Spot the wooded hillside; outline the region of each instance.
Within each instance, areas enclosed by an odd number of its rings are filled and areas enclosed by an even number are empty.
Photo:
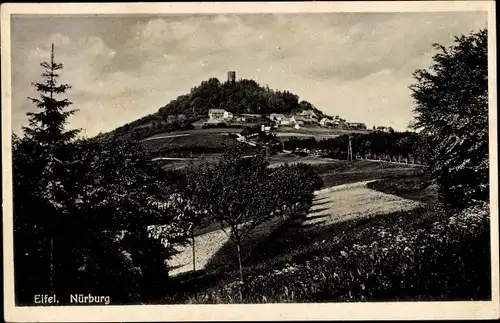
[[[309,109],[314,110],[319,119],[326,115],[307,101],[299,101],[299,96],[287,91],[273,90],[266,86],[262,86],[252,80],[242,79],[233,83],[227,82],[222,83],[215,77],[210,79],[191,89],[189,93],[178,97],[159,109],[156,113],[151,114],[113,130],[113,134],[123,134],[141,126],[158,127],[165,128],[165,131],[176,130],[186,124],[191,123],[202,117],[208,116],[208,110],[214,108],[220,108],[236,114],[247,114],[294,113]],[[177,119],[176,117],[182,114],[185,119]]]

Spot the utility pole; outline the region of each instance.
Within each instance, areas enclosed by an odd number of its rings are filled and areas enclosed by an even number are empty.
[[[347,160],[349,161],[353,161],[352,145],[351,142],[351,137],[350,135],[348,141],[348,145]]]

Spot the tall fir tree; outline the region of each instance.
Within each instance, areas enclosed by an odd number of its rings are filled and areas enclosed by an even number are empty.
[[[50,62],[45,61],[40,64],[45,70],[42,75],[43,81],[32,83],[39,94],[39,98],[28,98],[37,106],[38,112],[26,113],[29,117],[29,126],[23,128],[24,138],[13,137],[14,166],[14,224],[17,230],[15,244],[19,251],[18,258],[18,267],[26,267],[21,264],[31,263],[33,257],[38,257],[38,263],[49,268],[42,269],[41,274],[31,273],[24,273],[33,281],[33,286],[21,291],[29,294],[28,290],[45,291],[54,292],[56,288],[54,280],[57,275],[57,259],[55,259],[57,240],[57,232],[61,230],[62,215],[65,211],[64,203],[65,195],[63,183],[67,169],[67,164],[71,155],[67,147],[76,137],[80,133],[78,129],[66,130],[67,119],[78,111],[68,109],[72,102],[65,98],[59,98],[69,89],[71,85],[58,83],[59,72],[64,66],[55,61],[54,44],[52,44]]]
[[[168,272],[165,261],[174,254],[176,245],[185,243],[184,228],[179,226],[178,211],[174,212],[165,207],[170,190],[170,184],[176,181],[168,177],[158,164],[153,161],[140,143],[128,140],[119,140],[111,136],[89,139],[75,140],[79,130],[66,130],[67,119],[77,111],[68,109],[72,102],[61,97],[70,86],[56,82],[63,65],[55,62],[53,46],[51,60],[40,64],[45,68],[42,82],[33,84],[41,95],[38,99],[30,98],[40,110],[29,114],[30,122],[22,138],[13,136],[14,255],[16,300],[17,304],[33,304],[33,295],[56,294],[64,296],[70,293],[93,293],[110,295],[114,302],[145,300],[159,298],[168,288]]]
[[[41,77],[45,78],[43,83],[38,82],[32,83],[40,94],[40,98],[29,98],[37,107],[41,111],[27,114],[30,118],[30,127],[23,127],[24,133],[27,137],[37,141],[40,146],[48,146],[68,143],[76,137],[79,132],[79,129],[69,130],[65,130],[67,119],[78,110],[65,110],[73,103],[66,99],[57,100],[57,96],[65,93],[71,86],[67,84],[58,84],[58,80],[59,76],[58,71],[63,68],[63,64],[55,62],[55,55],[54,44],[52,44],[50,62],[45,61],[40,64],[45,70]]]

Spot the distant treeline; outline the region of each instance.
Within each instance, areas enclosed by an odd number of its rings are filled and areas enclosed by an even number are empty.
[[[422,150],[423,140],[417,132],[405,132],[383,133],[378,132],[363,134],[350,134],[353,156],[371,157],[373,158],[381,156],[388,157],[396,157],[400,156],[406,158],[410,156],[423,158]],[[284,143],[285,150],[293,150],[297,148],[316,149],[324,151],[329,157],[341,159],[347,159],[347,155],[349,135],[343,135],[338,137],[320,140],[316,140],[314,137],[301,139],[302,138],[292,137]]]
[[[153,113],[129,123],[114,130],[113,133],[119,135],[135,131],[137,137],[141,137],[148,131],[173,131],[176,125],[171,125],[177,123],[182,125],[187,122],[193,122],[207,116],[209,109],[217,108],[224,109],[235,114],[249,114],[294,113],[310,109],[314,111],[320,119],[325,114],[306,101],[299,101],[299,96],[287,91],[272,90],[267,86],[263,87],[253,80],[243,79],[233,83],[226,82],[222,83],[215,77],[210,79],[191,89],[189,93],[178,97],[159,109],[156,113]],[[138,127],[146,126],[152,130],[137,129]],[[179,120],[175,118],[180,115],[185,119]]]

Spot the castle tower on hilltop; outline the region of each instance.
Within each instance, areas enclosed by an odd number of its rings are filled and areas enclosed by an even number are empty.
[[[228,71],[227,76],[227,81],[230,83],[235,83],[236,79],[236,72],[234,71]]]

